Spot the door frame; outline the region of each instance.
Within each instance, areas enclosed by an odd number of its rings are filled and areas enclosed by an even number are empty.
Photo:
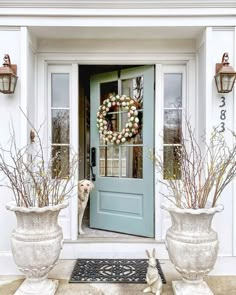
[[[77,94],[73,93],[73,99],[78,99],[79,94],[78,81],[76,85],[76,78],[79,82],[79,65],[110,65],[114,64],[127,65],[155,65],[155,118],[155,134],[160,130],[160,126],[163,126],[163,121],[158,118],[159,113],[161,108],[157,109],[160,104],[162,107],[163,88],[163,84],[160,82],[162,78],[162,67],[165,65],[182,65],[186,66],[187,92],[187,97],[191,97],[191,100],[188,105],[188,112],[196,116],[191,116],[191,120],[196,128],[198,127],[197,116],[192,110],[197,109],[197,98],[195,81],[196,61],[196,55],[193,53],[182,54],[176,53],[161,54],[146,53],[146,52],[136,55],[129,53],[97,53],[94,57],[94,52],[89,53],[50,53],[44,54],[40,52],[37,56],[37,86],[35,108],[36,119],[35,121],[37,127],[43,117],[39,114],[47,110],[47,70],[49,65],[63,65],[67,64],[72,66],[73,80],[74,89],[77,89]],[[154,218],[155,222],[155,230],[154,241],[163,242],[164,226],[163,228],[164,222],[162,218],[162,210],[159,205],[161,201],[158,195],[157,183],[154,188],[155,200]],[[72,215],[71,224],[71,240],[76,241],[77,239],[77,213],[78,203],[77,198],[71,198],[71,209],[70,211]],[[155,136],[155,149],[158,149],[157,136]],[[74,140],[76,145],[78,145],[78,139]],[[42,135],[48,134],[45,129]],[[97,243],[96,239],[94,239],[94,243]],[[160,92],[156,90],[160,88]]]

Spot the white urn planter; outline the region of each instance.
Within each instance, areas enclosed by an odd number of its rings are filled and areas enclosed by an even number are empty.
[[[14,202],[10,202],[5,206],[9,210],[15,212],[17,220],[17,227],[13,230],[11,238],[11,246],[14,260],[20,271],[24,272],[26,279],[14,295],[40,295],[44,294],[51,295],[55,294],[58,285],[58,281],[48,279],[47,277],[49,272],[55,265],[59,257],[63,241],[63,236],[61,227],[58,224],[58,217],[60,210],[68,206],[68,203],[63,203],[58,205],[39,208],[35,207],[28,208],[16,206]]]
[[[167,230],[166,237],[166,245],[170,259],[173,264],[182,277],[182,281],[173,281],[172,284],[173,290],[175,295],[213,295],[206,282],[202,280],[214,267],[217,257],[219,246],[218,235],[211,227],[212,219],[215,213],[223,211],[223,206],[219,205],[213,208],[195,209],[182,209],[175,207],[170,207],[163,203],[161,207],[169,212],[171,216],[172,226]]]

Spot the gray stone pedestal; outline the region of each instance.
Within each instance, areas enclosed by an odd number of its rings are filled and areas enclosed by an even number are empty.
[[[186,282],[182,280],[183,281],[173,281],[172,284],[174,295],[214,295],[208,286],[206,282],[202,281],[197,281],[196,283]]]

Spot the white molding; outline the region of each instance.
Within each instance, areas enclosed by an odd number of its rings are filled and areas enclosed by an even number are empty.
[[[29,80],[28,73],[28,45],[29,41],[28,30],[26,27],[22,27],[21,30],[21,49],[20,47],[21,55],[21,64],[20,69],[21,67],[20,75],[18,74],[20,81],[21,89],[21,93],[20,106],[24,114],[20,113],[20,121],[21,129],[20,142],[20,146],[26,146],[28,142],[27,135],[27,125],[28,123],[26,117],[25,119],[25,114],[28,118],[28,112],[27,108],[28,104],[28,84]]]
[[[162,64],[156,64],[155,79],[155,139],[155,153],[159,152],[162,148],[162,140],[159,140],[162,138],[163,132],[163,99],[164,93],[163,72],[163,68]],[[162,201],[162,196],[159,192],[159,189],[160,185],[158,182],[159,175],[158,177],[156,170],[155,172],[155,208],[155,239],[161,241],[163,236],[163,211],[160,206]]]
[[[160,243],[150,239],[150,242],[118,242],[106,242],[105,237],[102,242],[98,242],[95,237],[95,239],[90,239],[90,241],[74,242],[69,242],[65,241],[63,247],[62,253],[61,254],[60,259],[66,259],[89,258],[145,258],[145,249],[151,249],[156,248],[156,253],[158,253],[158,259],[168,259],[168,254],[166,250],[164,242]]]
[[[200,9],[197,13],[193,14],[189,12],[178,14],[174,11],[171,15],[168,9],[165,14],[158,11],[155,13],[149,14],[143,16],[133,12],[131,15],[112,16],[110,12],[102,15],[81,15],[74,15],[75,12],[65,15],[66,11],[63,10],[62,16],[60,15],[53,10],[54,14],[49,15],[43,10],[40,16],[39,13],[40,9],[32,9],[33,12],[37,11],[39,15],[27,15],[27,11],[23,9],[20,14],[16,11],[14,13],[8,9],[0,8],[0,21],[2,26],[24,26],[31,27],[29,26],[58,27],[169,27],[173,26],[177,27],[190,26],[202,27],[213,26],[234,26],[235,24],[236,8],[220,10],[219,12],[212,15],[211,11],[204,13],[205,10]]]
[[[36,56],[37,52],[37,39],[34,34],[31,33],[29,29],[28,34],[28,38],[29,38],[28,42],[30,47],[32,51]]]
[[[198,37],[196,41],[196,54],[197,54],[201,47],[204,45],[205,41],[205,29],[204,32],[200,35]]]
[[[215,31],[226,31],[226,32],[230,31],[234,31],[235,30],[235,26],[231,26],[233,27],[213,27],[212,29],[213,33]]]
[[[106,0],[92,0],[88,1],[84,0],[42,0],[10,0],[12,1],[5,0],[1,0],[0,7],[4,7],[11,8],[11,7],[18,8],[61,8],[86,9],[92,8],[96,9],[107,8],[111,8],[115,9],[120,8],[152,9],[157,8],[161,9],[168,8],[176,9],[177,8],[218,8],[235,7],[236,5],[235,0],[195,0],[193,1],[185,0],[128,0],[118,1]]]
[[[135,8],[130,9],[124,8],[119,9],[107,8],[107,6],[99,9],[93,7],[89,9],[65,8],[61,8],[57,7],[53,8],[42,8],[42,6],[37,9],[33,8],[5,8],[1,8],[2,3],[0,3],[0,9],[1,7],[0,15],[23,16],[27,17],[32,16],[61,16],[65,17],[67,16],[74,17],[72,16],[90,17],[101,16],[124,17],[136,16],[138,17],[167,16],[177,16],[181,17],[186,16],[226,16],[235,15],[236,11],[236,5],[227,7],[223,10],[219,8],[211,7],[193,7],[195,8],[182,7],[182,9],[176,9],[172,7],[157,8],[155,7],[147,9],[147,7],[139,9]]]
[[[4,26],[0,26],[0,31],[21,31],[21,28],[19,27],[15,27],[11,26],[13,27],[5,26],[7,27]]]
[[[35,126],[37,130],[40,130],[40,135],[44,146],[48,136],[48,128],[46,128],[47,122],[47,106],[45,103],[45,97],[47,97],[47,90],[46,92],[47,86],[47,65],[44,59],[39,56],[38,55],[37,64],[37,92],[36,96],[35,113],[35,122],[36,126]],[[38,111],[41,110],[43,111]]]
[[[212,106],[213,104],[212,99],[213,101],[212,92],[212,86],[214,74],[212,68],[212,48],[213,44],[212,29],[211,27],[207,27],[205,33],[205,43],[206,51],[205,64],[206,88],[206,92],[205,96],[206,100],[205,102],[206,104],[205,108],[206,112],[206,124],[205,128],[206,132],[206,140],[209,141],[209,137],[211,133],[212,127]]]
[[[111,53],[107,52],[91,52],[87,53],[83,52],[79,53],[78,52],[66,53],[67,52],[57,53],[44,53],[38,54],[41,60],[49,63],[65,64],[72,63],[76,62],[81,65],[85,64],[87,65],[92,64],[130,64],[138,65],[162,63],[167,64],[183,64],[183,61],[195,59],[195,54],[193,53],[149,53],[141,52],[137,53],[123,52],[124,53],[115,52]]]
[[[187,90],[187,101],[186,112],[187,116],[189,116],[193,127],[195,128],[196,132],[198,132],[198,119],[199,119],[197,111],[198,101],[196,80],[197,82],[196,73],[196,60],[189,60],[187,64],[186,84]]]
[[[70,134],[71,142],[70,142],[72,149],[76,152],[80,151],[79,150],[79,68],[77,63],[73,63],[72,65],[71,74],[72,76],[71,81],[70,108],[71,123],[70,130]],[[76,186],[73,190],[73,196],[70,201],[71,228],[71,239],[73,240],[77,240],[78,236],[78,187]],[[78,172],[79,166],[74,176],[73,176],[76,181],[79,179],[78,174]]]
[[[233,231],[232,229],[233,239],[233,255],[236,256],[236,213],[235,215],[236,209],[236,200],[235,196],[236,192],[236,180],[233,181],[232,192],[233,196],[234,196],[232,200],[233,204],[232,205],[232,213],[233,211],[232,218],[232,223]],[[236,105],[235,101],[236,95],[236,84],[234,85],[233,94],[233,122],[234,122],[233,127],[234,133],[236,130]],[[235,53],[236,52],[236,26],[234,29],[234,42],[233,46],[234,46],[233,52]],[[235,70],[236,66],[236,54],[235,54],[234,55],[233,64]]]

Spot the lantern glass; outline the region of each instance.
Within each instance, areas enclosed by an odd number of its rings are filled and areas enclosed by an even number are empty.
[[[6,93],[9,89],[10,80],[9,82],[10,76],[6,74],[7,75],[2,75],[0,78],[1,79],[0,82],[0,91],[4,93]]]
[[[0,92],[7,94],[14,93],[14,92],[16,85],[17,79],[18,77],[13,74],[7,74],[3,75],[0,75]]]
[[[11,76],[10,88],[10,92],[13,93],[14,93],[17,81],[17,79],[18,77],[14,75]]]
[[[220,93],[227,93],[231,92],[236,78],[235,73],[219,73],[215,76],[215,80],[217,87],[217,91]]]

